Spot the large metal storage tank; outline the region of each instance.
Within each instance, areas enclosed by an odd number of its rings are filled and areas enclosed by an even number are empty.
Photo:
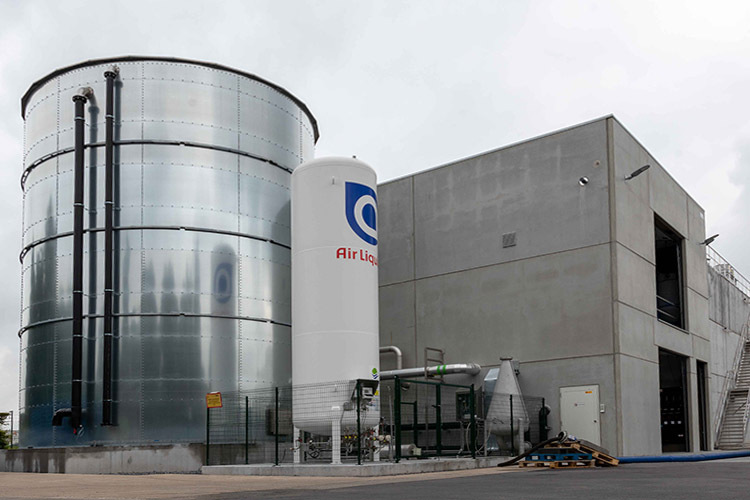
[[[299,167],[292,176],[293,352],[293,409],[294,425],[304,431],[322,435],[332,435],[334,422],[340,424],[341,431],[348,433],[355,432],[357,415],[354,395],[357,379],[368,384],[368,393],[361,417],[361,425],[368,429],[377,425],[379,418],[379,397],[376,393],[379,379],[377,203],[377,180],[375,171],[368,165],[356,159],[332,157],[313,160]]]
[[[296,166],[313,157],[318,126],[306,106],[284,89],[248,73],[209,63],[169,58],[125,57],[89,61],[55,71],[32,85],[21,101],[25,128],[23,187],[24,196],[20,407],[22,447],[169,442],[202,442],[205,435],[205,392],[234,391],[291,383],[290,179]],[[51,427],[53,412],[71,405],[71,364],[74,96],[84,86],[94,91],[85,108],[85,180],[82,396],[82,432],[74,434],[70,426]],[[104,212],[105,71],[120,70],[114,85],[113,353],[112,358],[113,424],[102,427],[102,333],[104,290]]]

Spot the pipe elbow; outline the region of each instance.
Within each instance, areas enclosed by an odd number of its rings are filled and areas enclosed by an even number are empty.
[[[85,102],[94,96],[94,92],[93,88],[89,87],[81,87],[77,92],[72,98],[73,101],[81,101]]]

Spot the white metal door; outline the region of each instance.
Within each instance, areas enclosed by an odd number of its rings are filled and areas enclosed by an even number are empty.
[[[598,384],[589,386],[567,387],[560,388],[560,405],[561,429],[578,438],[600,445],[600,414]]]

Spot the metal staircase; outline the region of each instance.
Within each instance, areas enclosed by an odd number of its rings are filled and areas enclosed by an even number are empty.
[[[741,339],[744,344],[739,361],[733,386],[728,391],[716,447],[720,449],[736,449],[743,448],[745,443],[745,435],[747,430],[750,390],[750,342],[744,334]]]

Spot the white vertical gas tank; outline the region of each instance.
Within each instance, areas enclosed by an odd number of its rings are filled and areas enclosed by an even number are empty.
[[[338,420],[342,430],[351,430],[356,421],[355,380],[361,379],[373,384],[379,381],[377,212],[376,174],[370,166],[356,159],[332,157],[313,160],[297,168],[292,175],[292,313],[293,411],[295,427],[308,432],[330,436],[332,422]],[[363,427],[373,427],[379,422],[379,397],[375,393],[362,407],[361,419]]]

